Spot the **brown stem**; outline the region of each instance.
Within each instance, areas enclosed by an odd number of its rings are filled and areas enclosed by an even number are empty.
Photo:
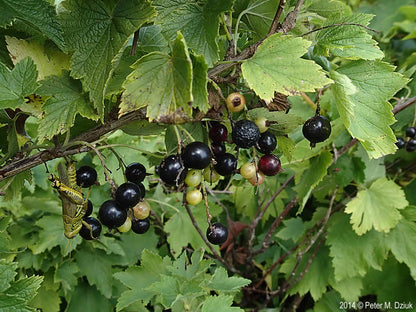
[[[279,24],[279,20],[284,8],[286,4],[286,0],[280,0],[279,3],[276,13],[271,26],[268,33],[267,33],[266,37],[268,37],[273,34],[277,31],[280,25]]]
[[[380,33],[380,32],[376,30],[361,24],[355,23],[336,23],[338,24],[333,24],[317,28],[307,32],[299,36],[300,37],[306,36],[314,32],[315,32],[329,28],[333,27],[344,26],[348,26],[348,25],[352,26],[356,26],[361,27],[376,33]]]

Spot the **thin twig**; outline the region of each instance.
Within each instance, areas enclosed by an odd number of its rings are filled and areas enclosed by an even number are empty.
[[[266,37],[268,37],[273,34],[277,31],[280,25],[279,24],[279,20],[284,8],[286,4],[286,0],[280,0],[278,6],[277,10],[271,26],[268,33],[267,33]]]
[[[134,56],[136,52],[137,45],[139,36],[139,33],[140,29],[136,31],[135,30],[134,35],[132,45],[130,53],[131,56]]]

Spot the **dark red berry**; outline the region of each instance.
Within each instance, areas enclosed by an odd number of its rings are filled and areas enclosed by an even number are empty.
[[[268,154],[272,153],[275,149],[277,145],[277,140],[275,135],[269,131],[267,131],[263,133],[262,132],[259,139],[256,144],[256,148],[260,153],[264,154]]]
[[[143,234],[147,232],[150,226],[150,222],[148,218],[144,218],[146,219],[133,219],[132,221],[131,228],[134,233],[139,234]]]
[[[91,217],[85,217],[84,216],[83,221],[88,224],[89,228],[83,223],[79,233],[82,238],[86,240],[90,240],[95,239],[99,237],[102,229],[101,223],[95,218]]]
[[[130,208],[136,205],[139,201],[141,197],[141,193],[138,185],[134,183],[130,182],[125,182],[118,187],[115,194],[115,198],[120,207],[127,208],[125,209]]]
[[[406,137],[413,138],[415,138],[416,134],[416,129],[414,127],[410,127],[406,129]]]
[[[97,173],[95,169],[89,166],[81,166],[76,172],[76,182],[78,186],[85,188],[89,187],[95,184],[97,180]]]
[[[206,236],[208,240],[211,244],[218,245],[220,245],[224,243],[227,239],[228,235],[228,231],[226,227],[220,223],[214,223],[207,229],[206,234]]]
[[[311,142],[310,147],[314,147],[317,143],[325,141],[331,134],[331,126],[330,121],[326,118],[322,116],[318,115],[311,118],[307,120],[303,126],[302,132],[305,138]]]
[[[281,169],[281,166],[280,159],[276,156],[272,154],[267,154],[269,155],[264,155],[259,159],[258,166],[259,170],[265,174],[267,176],[273,176],[277,174]]]
[[[253,121],[244,119],[245,120],[240,120],[236,122],[233,128],[232,133],[232,139],[236,146],[242,148],[250,148],[256,144],[260,137],[260,131],[257,125]]]
[[[405,148],[406,144],[405,140],[403,138],[399,137],[397,137],[397,142],[395,143],[398,148],[398,149],[402,149]]]
[[[178,185],[182,183],[186,177],[187,173],[187,170],[178,156],[175,155],[171,155],[165,158],[164,158],[158,168],[158,173],[160,177],[163,182],[169,185]]]
[[[214,156],[222,155],[226,153],[226,148],[224,144],[222,143],[212,143],[211,145],[211,149]]]
[[[237,164],[237,160],[235,156],[229,153],[225,153],[224,155],[220,155],[215,159],[216,163],[214,166],[215,171],[219,174],[223,176],[227,176],[233,174]]]
[[[181,155],[182,159],[184,163],[185,167],[195,169],[203,169],[208,166],[211,161],[212,156],[211,152],[209,148],[205,143],[201,142],[192,142],[185,147]]]
[[[126,167],[125,174],[127,181],[131,182],[136,183],[136,184],[141,182],[145,179],[146,175],[146,170],[144,166],[142,164],[138,163],[131,163]]]
[[[218,122],[212,122],[211,125],[209,132],[209,136],[212,141],[216,143],[220,143],[225,141],[227,140],[228,132],[226,126]]]
[[[117,202],[114,200],[106,200],[101,206],[98,213],[98,217],[102,224],[110,228],[116,228],[122,225],[126,221],[127,215],[127,210],[118,206]]]

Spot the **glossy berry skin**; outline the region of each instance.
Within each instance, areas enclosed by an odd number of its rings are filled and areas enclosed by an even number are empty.
[[[200,203],[202,201],[203,197],[201,191],[198,190],[198,189],[195,189],[188,191],[186,195],[186,200],[189,205],[196,205]]]
[[[229,94],[226,99],[226,105],[229,111],[230,110],[232,112],[238,112],[243,110],[246,102],[244,96],[237,92],[236,92]]]
[[[397,138],[397,142],[395,143],[398,149],[402,149],[405,148],[406,144],[405,140],[403,138],[399,137]]]
[[[215,156],[222,155],[226,153],[226,148],[224,144],[222,143],[212,143],[211,146],[212,154],[213,154],[215,158]]]
[[[93,210],[93,206],[91,201],[89,200],[88,199],[87,209],[84,215],[84,218],[90,216],[92,214]]]
[[[260,171],[250,179],[248,180],[253,186],[257,186],[263,184],[265,180],[265,174]]]
[[[267,131],[269,127],[267,125],[267,119],[264,117],[259,117],[254,120],[255,123],[258,127],[261,133],[263,133]]]
[[[413,138],[415,138],[416,134],[416,129],[414,127],[410,127],[406,129],[406,137]]]
[[[306,139],[310,141],[312,147],[314,147],[317,143],[325,141],[329,137],[331,133],[331,126],[330,121],[326,118],[322,116],[318,115],[311,118],[306,121],[302,128],[303,135]]]
[[[146,175],[146,169],[142,164],[138,163],[131,163],[126,167],[125,174],[127,181],[131,182],[136,183],[136,184],[141,182],[145,179]]]
[[[240,148],[250,148],[256,144],[260,137],[260,131],[256,124],[252,121],[246,119],[240,120],[236,122],[233,128],[232,133],[232,139],[236,146]]]
[[[415,151],[416,149],[416,139],[410,139],[406,144],[406,151],[411,152]]]
[[[125,222],[119,227],[117,227],[117,230],[121,233],[123,233],[128,232],[131,228],[131,223],[132,225],[131,218],[129,217],[127,217]]]
[[[162,181],[168,185],[178,185],[182,183],[186,177],[187,173],[187,169],[182,163],[180,159],[177,155],[170,155],[163,159],[161,163],[158,168],[158,173]]]
[[[236,167],[237,161],[236,157],[233,155],[229,153],[224,153],[226,154],[217,157],[216,159],[216,163],[214,166],[215,171],[219,174],[223,176],[227,176],[233,174]]]
[[[208,166],[204,171],[204,176],[203,176],[205,181],[209,182],[211,184],[216,182],[220,179],[220,175],[216,172],[214,168],[211,168],[211,166]]]
[[[116,228],[122,225],[126,221],[127,215],[127,210],[118,206],[117,202],[114,200],[106,200],[101,206],[98,213],[98,217],[102,224],[110,228]]]
[[[241,176],[245,178],[246,179],[250,179],[256,176],[256,168],[255,164],[251,162],[247,162],[241,166],[240,171]]]
[[[205,143],[196,141],[189,144],[185,147],[183,151],[181,156],[184,163],[185,167],[195,169],[203,169],[208,166],[211,161],[212,156],[211,151]]]
[[[91,217],[84,217],[83,220],[84,221],[91,227],[91,230],[83,224],[81,229],[79,233],[82,238],[86,240],[90,240],[95,239],[99,237],[102,229],[101,223],[95,218]],[[92,232],[92,237],[91,235]]]
[[[143,234],[147,232],[150,227],[150,222],[148,218],[144,218],[146,219],[134,219],[132,220],[131,229],[134,233],[139,234]]]
[[[137,204],[137,205],[133,207],[133,214],[136,219],[143,219],[147,218],[150,214],[151,209],[149,203],[146,201],[142,201]]]
[[[256,144],[256,148],[260,153],[265,154],[269,154],[273,152],[276,148],[277,144],[277,140],[275,135],[272,133],[268,131],[267,131],[263,133],[262,132],[259,139]]]
[[[226,227],[220,223],[214,223],[211,225],[211,229],[209,226],[206,232],[206,236],[208,240],[211,244],[218,245],[220,245],[224,243],[227,239],[228,235],[228,231]]]
[[[213,122],[211,125],[209,132],[209,136],[212,141],[216,143],[220,143],[225,141],[227,140],[228,132],[226,126],[218,122]]]
[[[140,199],[143,199],[145,197],[146,191],[144,185],[141,183],[140,183],[135,184],[139,187],[140,193]]]
[[[139,201],[141,197],[141,193],[139,187],[139,186],[134,183],[130,182],[125,182],[118,187],[115,194],[115,198],[119,206],[124,208],[126,209],[135,206]]]
[[[185,184],[190,187],[195,187],[199,185],[202,181],[202,175],[201,170],[194,169],[190,169],[192,170],[189,170],[185,179]]]
[[[76,182],[78,186],[85,188],[87,188],[95,184],[97,180],[97,173],[95,169],[89,166],[81,166],[76,172]]]
[[[281,169],[281,166],[280,159],[276,156],[272,154],[266,154],[268,155],[264,155],[259,159],[258,166],[259,170],[267,176],[273,176],[277,174]]]

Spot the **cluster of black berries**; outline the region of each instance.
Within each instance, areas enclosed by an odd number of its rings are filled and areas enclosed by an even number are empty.
[[[91,240],[100,236],[102,228],[100,221],[93,217],[91,217],[93,210],[93,206],[90,200],[88,200],[87,209],[83,217],[83,223],[79,233],[81,237],[87,240]],[[76,170],[76,181],[77,185],[83,188],[88,188],[97,183],[97,173],[95,169],[89,166],[82,166]],[[88,224],[89,228],[84,224]]]
[[[144,200],[145,194],[145,189],[142,183],[146,176],[146,169],[141,163],[131,163],[126,167],[125,174],[127,181],[119,186],[116,191],[114,199],[110,199],[106,201],[101,205],[98,213],[98,217],[102,224],[111,229],[116,229],[120,232],[126,232],[130,230],[138,234],[142,234],[147,232],[150,226],[149,218],[150,212],[150,206],[147,201]]]
[[[407,128],[405,133],[406,135],[407,140],[406,140],[401,137],[397,137],[397,139],[396,146],[400,149],[404,149],[409,152],[412,152],[416,150],[416,131],[415,127],[410,127],[408,128]]]

